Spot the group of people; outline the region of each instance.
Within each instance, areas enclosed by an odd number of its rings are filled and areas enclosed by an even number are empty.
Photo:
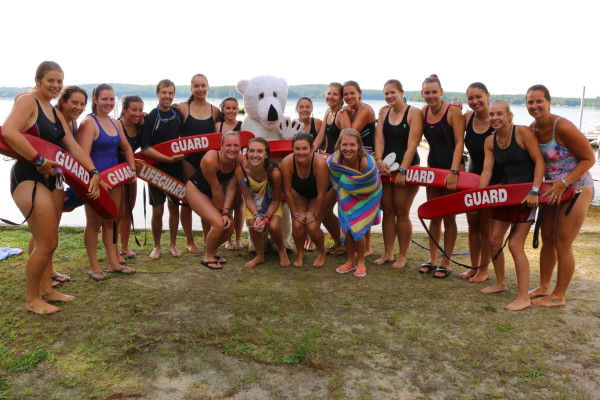
[[[63,88],[63,71],[57,63],[46,61],[37,68],[34,90],[18,97],[2,128],[3,138],[20,157],[11,170],[11,195],[26,218],[33,237],[26,269],[26,309],[42,315],[60,310],[51,303],[72,301],[76,298],[57,292],[52,286],[69,278],[53,269],[52,256],[58,242],[58,225],[66,201],[57,181],[56,161],[43,158],[20,132],[27,132],[67,149],[89,172],[88,199],[97,199],[102,184],[119,207],[119,217],[106,220],[86,203],[85,245],[90,262],[88,274],[95,281],[107,280],[107,273],[130,275],[136,271],[125,265],[125,258],[137,256],[129,247],[131,211],[136,201],[136,181],[112,188],[100,180],[100,172],[124,161],[135,171],[134,152],[139,149],[143,155],[156,161],[155,167],[186,184],[185,203],[150,185],[149,189],[152,208],[153,259],[161,258],[162,219],[166,202],[169,210],[169,251],[175,258],[182,255],[175,242],[180,220],[190,253],[200,253],[192,232],[192,211],[201,217],[205,245],[201,264],[210,269],[221,269],[227,261],[216,250],[228,241],[228,248],[242,248],[241,231],[245,221],[256,256],[244,265],[251,268],[265,261],[265,239],[267,232],[282,265],[303,266],[306,249],[316,248],[315,266],[324,266],[326,254],[345,255],[346,261],[335,270],[364,278],[368,272],[365,257],[373,253],[369,229],[383,218],[383,255],[373,262],[378,265],[390,263],[393,268],[404,268],[413,228],[408,214],[419,187],[405,183],[408,168],[421,163],[416,149],[424,136],[430,146],[426,166],[450,170],[444,188],[426,187],[428,200],[456,191],[459,172],[464,170],[463,147],[470,151],[469,171],[481,175],[480,186],[531,182],[526,210],[501,208],[468,213],[469,246],[472,268],[459,276],[476,284],[488,280],[488,264],[492,261],[497,281],[482,293],[507,291],[502,244],[506,232],[513,224],[508,246],[517,271],[518,295],[506,308],[517,311],[533,304],[549,307],[566,305],[566,291],[576,267],[571,246],[583,223],[593,196],[593,182],[588,171],[594,163],[594,155],[584,135],[570,122],[550,112],[551,97],[544,85],[531,86],[526,95],[527,108],[534,121],[530,126],[514,126],[509,104],[502,100],[491,101],[486,86],[476,81],[466,89],[467,102],[471,110],[463,115],[460,107],[444,101],[441,82],[435,74],[423,80],[422,96],[426,104],[421,110],[405,103],[403,85],[397,80],[388,80],[382,89],[387,105],[377,113],[363,102],[358,82],[330,83],[324,96],[328,107],[322,121],[312,117],[312,99],[300,98],[295,108],[305,128],[292,139],[292,152],[280,161],[273,159],[268,141],[258,137],[249,141],[246,155],[242,155],[237,99],[228,96],[218,108],[207,101],[208,79],[200,73],[191,78],[191,97],[184,103],[174,104],[175,84],[166,78],[157,84],[158,106],[145,115],[141,97],[125,95],[120,119],[111,118],[116,96],[111,85],[101,84],[92,92],[92,112],[76,125],[87,104],[87,92],[77,87]],[[442,280],[451,274],[451,258],[458,233],[454,214],[430,220],[430,258],[416,270]],[[550,197],[543,208],[540,287],[529,291],[529,265],[523,245],[533,221],[540,196]],[[200,154],[168,156],[152,147],[175,138],[223,131],[221,148]],[[282,228],[285,206],[289,208],[296,255],[292,263],[288,257]],[[559,198],[570,185],[582,192],[567,216]],[[107,255],[107,268],[104,272],[97,261],[97,243],[100,230]],[[322,224],[330,234],[335,244],[326,249]],[[550,283],[556,265],[558,270],[556,286],[551,292]],[[552,186],[542,194],[540,189],[544,177]],[[444,229],[441,261],[437,246]],[[400,248],[397,258],[393,254],[396,240]],[[380,176],[396,176],[382,183]],[[113,238],[121,237],[121,251]],[[56,108],[49,102],[59,96]],[[389,154],[394,153],[396,162],[390,162]]]

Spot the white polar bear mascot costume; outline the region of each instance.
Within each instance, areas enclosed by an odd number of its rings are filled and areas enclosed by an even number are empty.
[[[237,90],[243,95],[245,118],[242,123],[242,130],[252,132],[255,137],[261,137],[267,140],[273,140],[292,139],[295,134],[303,129],[303,124],[298,122],[292,122],[290,118],[284,116],[284,112],[288,93],[288,85],[284,79],[272,76],[257,76],[252,79],[238,81]],[[293,249],[290,239],[291,235],[291,218],[289,209],[286,205],[281,223],[283,241],[286,248]]]

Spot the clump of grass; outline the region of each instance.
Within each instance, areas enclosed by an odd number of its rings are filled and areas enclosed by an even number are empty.
[[[38,364],[48,359],[50,356],[49,354],[41,350],[35,350],[27,353],[23,357],[9,360],[5,365],[4,369],[10,372],[27,372],[32,370],[36,368]]]
[[[289,355],[283,357],[282,361],[287,364],[295,364],[300,363],[306,360],[310,353],[316,348],[316,344],[314,343],[313,338],[315,335],[315,330],[309,330],[302,335],[298,341],[293,347],[293,353]]]

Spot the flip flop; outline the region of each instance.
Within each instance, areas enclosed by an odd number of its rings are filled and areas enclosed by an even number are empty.
[[[216,254],[215,257],[218,261],[221,264],[225,264],[227,261],[220,256],[221,255]]]
[[[390,166],[395,162],[396,158],[396,153],[394,152],[392,152],[382,159],[383,162],[389,166]]]
[[[93,280],[96,281],[103,281],[108,279],[108,278],[102,271],[98,272],[87,271],[88,276]],[[93,275],[105,275],[100,278],[97,278]]]
[[[109,273],[116,274],[128,275],[132,275],[136,273],[136,270],[128,267],[124,267],[124,268],[117,270],[108,270],[105,272]]]
[[[63,274],[59,273],[56,275],[51,277],[52,280],[56,282],[63,283],[68,282],[71,280],[70,276]]]
[[[396,162],[395,162],[390,166],[389,170],[390,172],[394,172],[398,170],[400,167],[398,163]]]
[[[218,269],[222,269],[223,267],[221,266],[219,261],[206,261],[202,260],[201,263],[204,266],[210,269],[214,269],[212,270]],[[211,266],[213,265],[217,265],[215,267]]]
[[[451,270],[441,266],[438,266],[435,270],[433,275],[433,278],[440,279],[444,279],[448,277],[450,275],[452,271]],[[434,274],[438,272],[442,273],[444,274],[440,276]]]
[[[128,257],[129,258],[133,258],[137,256],[138,255],[134,252],[130,250],[129,250],[126,252],[121,251],[120,250],[119,255]]]
[[[427,274],[436,269],[437,267],[430,262],[426,262],[422,264],[421,265],[418,269],[417,269],[419,273],[423,274]],[[426,270],[422,270],[422,268],[426,268]]]

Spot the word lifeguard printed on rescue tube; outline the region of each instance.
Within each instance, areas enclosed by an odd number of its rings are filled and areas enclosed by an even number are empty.
[[[196,150],[205,149],[209,146],[209,142],[208,138],[204,137],[191,137],[189,138],[182,138],[171,143],[171,149],[175,154],[184,152],[192,150]]]
[[[435,173],[429,169],[429,171],[425,170],[420,170],[409,168],[406,172],[406,183],[412,183],[429,184],[433,182],[435,178]]]
[[[490,189],[485,191],[470,193],[465,194],[464,198],[464,202],[467,207],[471,207],[480,205],[502,203],[506,202],[508,198],[508,194],[506,189],[498,188],[500,189]]]
[[[90,180],[89,174],[86,170],[78,161],[73,158],[67,153],[62,152],[61,150],[56,153],[55,161],[60,165],[78,177],[82,181],[86,184],[88,184]]]
[[[139,162],[137,164],[137,175],[142,179],[162,190],[180,199],[185,198],[185,186],[168,175],[159,170]]]
[[[106,179],[111,187],[113,188],[131,180],[135,175],[129,166],[126,164],[121,166],[121,167],[109,172],[106,176],[105,180]]]

